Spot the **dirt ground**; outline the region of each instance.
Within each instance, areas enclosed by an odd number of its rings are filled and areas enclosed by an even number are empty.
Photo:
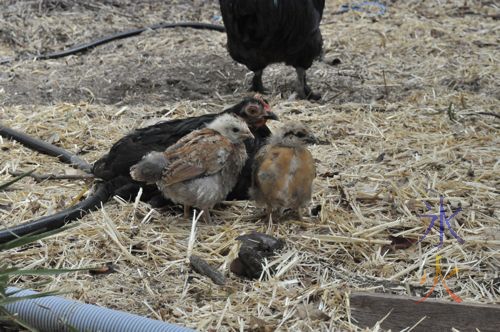
[[[335,15],[344,1],[327,1],[323,20],[324,56],[307,71],[310,85],[324,97],[318,102],[294,100],[292,92],[295,76],[293,69],[280,65],[270,66],[263,75],[271,105],[283,120],[300,120],[312,127],[322,143],[311,148],[319,169],[311,208],[321,211],[302,220],[279,221],[270,226],[254,216],[260,209],[251,202],[231,202],[214,212],[215,224],[199,223],[193,253],[202,256],[227,276],[228,284],[222,288],[189,269],[186,259],[191,223],[174,214],[117,198],[81,220],[76,228],[21,250],[1,252],[1,261],[28,268],[51,267],[75,268],[113,263],[118,273],[96,276],[81,272],[54,277],[22,277],[12,281],[20,287],[31,287],[33,282],[52,281],[38,290],[64,290],[72,298],[204,330],[306,331],[359,330],[349,313],[348,293],[359,290],[423,296],[430,286],[418,283],[425,270],[433,274],[435,254],[445,257],[445,269],[459,268],[459,276],[446,282],[465,302],[500,303],[500,238],[499,51],[498,6],[492,1],[387,1],[387,13],[377,17],[354,11]],[[59,50],[116,32],[163,22],[199,21],[221,23],[217,1],[45,0],[27,1],[5,0],[0,3],[0,58],[18,58],[0,67],[0,122],[56,144],[93,163],[127,132],[160,120],[217,112],[246,96],[252,73],[228,57],[225,33],[178,28],[152,31],[104,45],[78,55],[43,61],[25,61],[22,57]],[[60,210],[93,184],[89,181],[36,181],[26,178],[0,194],[0,227],[13,225]],[[236,237],[252,230],[263,231],[285,239],[288,245],[275,262],[279,275],[262,281],[240,280],[227,267],[237,251]],[[2,138],[0,153],[0,183],[12,178],[8,172],[37,168],[36,173],[75,173],[70,167]],[[447,232],[444,248],[436,249],[440,229],[435,228],[422,243],[398,250],[394,237],[418,241],[430,221],[417,216],[425,211],[424,199],[436,207],[441,194],[446,198],[447,213],[463,208],[451,225],[466,242],[462,246]],[[329,317],[304,314],[305,308],[319,310]],[[449,299],[445,289],[438,289],[432,296]]]

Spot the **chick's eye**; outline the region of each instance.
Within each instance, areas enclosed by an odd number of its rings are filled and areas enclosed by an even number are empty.
[[[234,127],[233,126],[232,130],[235,134],[236,133],[240,131],[238,128]]]
[[[299,132],[295,135],[299,138],[303,138],[307,135],[306,134],[302,132]]]

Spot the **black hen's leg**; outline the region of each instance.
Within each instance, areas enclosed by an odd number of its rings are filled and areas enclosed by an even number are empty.
[[[262,79],[263,69],[254,71],[254,76],[252,80],[251,92],[252,91],[253,91],[261,93],[266,93],[265,89],[263,85]]]
[[[306,76],[306,71],[305,69],[301,67],[297,67],[296,69],[297,77],[297,83],[296,90],[299,98],[302,99],[319,100],[321,97],[321,95],[316,93],[312,92],[311,88],[307,85]]]

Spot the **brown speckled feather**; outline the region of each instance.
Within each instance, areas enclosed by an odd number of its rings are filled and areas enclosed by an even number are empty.
[[[194,132],[184,137],[165,151],[165,156],[169,162],[168,167],[164,170],[162,179],[163,183],[167,186],[187,180],[216,173],[220,171],[233,149],[233,145],[229,140],[212,129],[205,128]]]

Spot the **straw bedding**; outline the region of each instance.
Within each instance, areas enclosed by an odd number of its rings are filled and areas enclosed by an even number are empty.
[[[333,15],[343,1],[328,1],[322,28],[325,41],[325,58],[309,69],[309,83],[324,95],[319,104],[295,100],[290,94],[294,81],[293,69],[275,64],[266,70],[263,81],[271,91],[269,102],[283,120],[301,120],[312,128],[322,143],[311,148],[318,169],[313,198],[305,220],[275,220],[271,226],[259,219],[260,208],[252,202],[228,202],[214,209],[212,224],[197,222],[195,237],[191,236],[191,223],[175,211],[155,210],[143,202],[126,202],[117,197],[79,222],[76,228],[24,248],[1,253],[1,262],[28,268],[54,267],[77,268],[113,264],[117,273],[96,276],[83,271],[54,277],[24,277],[12,280],[17,286],[66,291],[68,297],[184,325],[201,330],[309,331],[358,330],[349,313],[348,293],[360,290],[422,296],[430,289],[431,281],[419,284],[424,272],[433,277],[436,254],[443,256],[443,271],[459,268],[459,276],[446,280],[450,288],[466,302],[499,303],[500,232],[499,57],[498,9],[493,2],[433,1],[389,2],[386,15],[373,17],[357,12]],[[217,32],[179,29],[147,32],[140,36],[111,43],[77,56],[37,62],[22,60],[1,68],[0,77],[0,122],[73,151],[92,163],[110,148],[111,144],[132,129],[158,121],[220,111],[244,97],[251,75],[230,59],[225,50],[225,35]],[[216,1],[105,1],[8,1],[1,2],[0,57],[55,50],[116,31],[164,21],[210,21],[219,15]],[[26,178],[0,193],[0,226],[5,227],[61,210],[92,185],[92,180],[50,180],[39,182]],[[255,230],[286,239],[287,247],[268,264],[276,269],[276,275],[255,281],[242,280],[229,272],[229,264],[237,254],[237,236]],[[0,153],[0,183],[12,178],[9,172],[35,169],[38,174],[76,174],[75,170],[51,157],[38,154],[3,138]],[[466,242],[461,246],[446,227],[444,245],[439,249],[439,227],[435,227],[421,243],[416,244],[427,228],[431,218],[418,218],[421,213],[439,214],[439,195],[444,196],[447,216],[461,207],[462,211],[450,221],[453,228]],[[187,259],[188,251],[206,260],[228,277],[223,287],[192,271]],[[432,296],[451,300],[443,287],[438,286]],[[428,212],[424,200],[434,207]]]

